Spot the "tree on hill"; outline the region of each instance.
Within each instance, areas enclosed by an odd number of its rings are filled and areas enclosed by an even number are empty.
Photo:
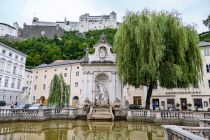
[[[69,86],[65,84],[62,74],[57,75],[55,74],[51,82],[50,87],[50,91],[48,101],[48,106],[52,107],[54,106],[58,107],[62,107],[65,106],[65,107],[69,106],[70,89],[70,87]]]
[[[99,38],[99,36],[103,33],[107,36],[107,40],[112,46],[113,42],[114,36],[117,30],[118,29],[105,29],[101,30],[94,30],[86,32],[82,34],[75,31],[65,32],[63,36],[59,37],[55,36],[51,39],[45,37],[35,38],[18,41],[10,41],[6,39],[0,39],[0,41],[28,55],[27,61],[26,62],[26,66],[29,68],[45,63],[47,64],[52,62],[57,59],[71,60],[74,59],[81,59],[85,54],[85,50],[88,46],[90,48],[89,50],[91,54],[94,50],[92,47],[98,42]],[[33,59],[35,57],[36,61]]]
[[[209,28],[210,28],[210,15],[208,15],[208,16],[204,21],[203,19],[203,24]]]
[[[118,66],[119,76],[123,81],[126,84],[132,85],[138,88],[140,85],[144,85],[148,87],[147,93],[146,104],[146,109],[149,109],[150,105],[150,100],[154,86],[158,84],[162,87],[169,88],[185,88],[197,84],[202,77],[202,62],[198,45],[199,41],[197,31],[191,26],[184,26],[179,18],[176,13],[164,12],[153,12],[145,10],[140,13],[131,13],[125,17],[123,22],[115,35],[114,50],[116,54],[117,66]]]

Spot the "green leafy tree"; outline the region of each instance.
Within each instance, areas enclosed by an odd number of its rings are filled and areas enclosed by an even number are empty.
[[[119,76],[123,81],[126,84],[132,85],[138,88],[140,85],[144,85],[148,87],[147,93],[146,104],[146,108],[149,109],[150,104],[150,100],[154,86],[158,84],[162,87],[169,88],[185,88],[193,85],[199,82],[202,78],[202,62],[198,45],[199,41],[197,31],[191,26],[184,26],[179,18],[176,13],[164,12],[153,12],[145,10],[140,13],[131,13],[125,17],[122,24],[115,35],[114,50],[116,53],[116,57],[119,74]]]
[[[55,106],[60,107],[64,106],[68,106],[69,104],[70,90],[69,86],[65,84],[62,74],[57,75],[55,74],[51,82],[50,87],[50,91],[48,100],[48,104],[50,107]]]
[[[208,16],[204,21],[203,19],[203,24],[209,28],[210,28],[210,15],[208,15]]]

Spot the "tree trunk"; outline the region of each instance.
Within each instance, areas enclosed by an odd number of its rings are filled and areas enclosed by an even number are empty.
[[[146,104],[146,108],[144,109],[150,109],[150,99],[152,94],[153,86],[154,85],[149,85],[148,88],[147,93]]]

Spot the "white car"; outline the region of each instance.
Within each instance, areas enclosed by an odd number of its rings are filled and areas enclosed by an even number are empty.
[[[41,104],[33,104],[32,106],[27,109],[47,109],[47,107]]]

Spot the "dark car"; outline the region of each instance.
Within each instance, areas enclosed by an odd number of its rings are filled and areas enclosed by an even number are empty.
[[[128,107],[130,109],[142,109],[141,106],[140,106],[133,104],[129,104]]]
[[[4,101],[0,101],[0,106],[5,106],[6,104],[6,102]]]
[[[28,109],[31,105],[32,104],[27,104],[22,108],[24,109]]]

